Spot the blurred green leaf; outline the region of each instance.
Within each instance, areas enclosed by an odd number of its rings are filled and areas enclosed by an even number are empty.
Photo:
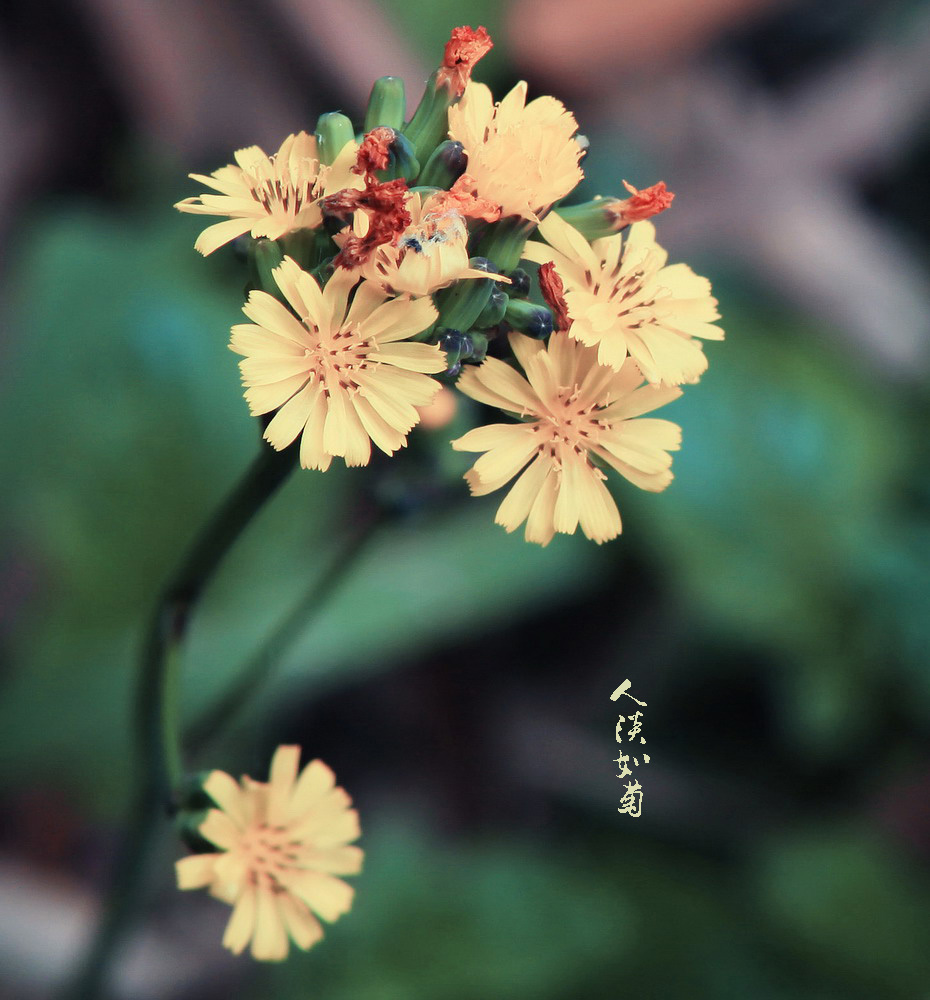
[[[930,919],[926,881],[893,856],[889,847],[872,835],[842,826],[824,827],[787,834],[772,844],[760,863],[759,888],[761,905],[782,945],[791,948],[799,958],[818,966],[834,980],[843,978],[853,988],[870,991],[872,996],[909,998],[925,995],[930,976],[930,963],[922,932]]]

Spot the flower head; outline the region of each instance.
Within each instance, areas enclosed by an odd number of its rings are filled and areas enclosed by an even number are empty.
[[[288,956],[289,940],[306,951],[324,935],[317,916],[331,923],[350,909],[355,891],[335,875],[357,874],[361,869],[363,851],[350,844],[360,836],[358,817],[345,790],[335,786],[334,773],[318,759],[309,763],[298,776],[300,747],[283,745],[274,753],[268,783],[243,777],[240,784],[223,771],[212,771],[203,788],[218,806],[210,810],[199,829],[202,836],[219,848],[219,852],[186,857],[175,864],[180,889],[208,888],[212,895],[234,907],[223,938],[223,946],[239,955],[251,941],[251,954],[258,960],[278,961]]]
[[[277,285],[294,312],[264,291],[252,291],[243,311],[254,323],[233,326],[230,348],[245,357],[240,363],[246,398],[254,415],[277,411],[266,427],[264,437],[279,450],[301,437],[300,462],[304,468],[327,469],[333,456],[343,457],[348,467],[368,464],[372,442],[389,455],[406,444],[406,435],[419,420],[416,408],[428,404],[440,387],[428,374],[446,369],[445,355],[435,346],[422,343],[401,343],[430,325],[438,314],[430,299],[395,298],[388,301],[385,291],[369,281],[357,285],[350,306],[347,299],[359,276],[338,268],[323,289],[289,257],[273,273]]]
[[[579,524],[586,536],[599,544],[621,533],[620,514],[604,483],[606,476],[592,459],[606,463],[639,488],[661,492],[672,479],[670,450],[679,449],[680,428],[663,419],[634,419],[681,395],[679,388],[643,386],[641,373],[629,359],[618,370],[598,364],[596,351],[557,331],[547,345],[519,334],[510,334],[510,344],[527,377],[500,360],[489,358],[478,368],[468,368],[458,381],[458,388],[476,400],[518,414],[522,422],[478,427],[451,443],[456,450],[485,452],[466,475],[473,496],[493,492],[521,473],[498,509],[495,521],[512,532],[526,521],[525,539],[546,546],[556,532],[573,534]]]
[[[564,299],[571,322],[569,334],[581,343],[597,347],[598,361],[620,371],[628,354],[651,383],[679,384],[696,381],[708,365],[698,338],[723,339],[723,331],[712,323],[720,318],[708,279],[698,276],[685,264],[666,265],[667,253],[655,241],[655,227],[649,222],[634,223],[625,233],[599,239],[590,244],[568,223],[552,212],[538,228],[549,245],[528,241],[522,255],[542,265],[552,261],[564,285]]]
[[[470,178],[466,175],[458,180],[451,191],[440,191],[423,198],[419,192],[410,192],[405,203],[409,224],[388,243],[380,244],[362,265],[360,273],[366,279],[376,282],[389,294],[429,295],[457,280],[488,277],[488,272],[472,268],[469,263],[467,218],[477,216],[485,218],[494,217],[495,208],[466,192]],[[352,235],[338,235],[336,241],[346,247],[351,239],[361,244],[366,244],[371,223],[367,212],[358,212],[355,217]],[[502,275],[499,280],[509,282]]]
[[[450,38],[445,47],[443,65],[437,73],[436,86],[447,86],[456,96],[460,96],[469,82],[474,65],[493,47],[493,43],[486,29],[481,25],[477,30],[467,26],[453,28]]]
[[[195,243],[195,248],[205,256],[248,231],[254,237],[277,239],[296,229],[318,227],[322,220],[319,203],[323,196],[341,188],[362,186],[362,180],[352,174],[357,148],[354,142],[347,143],[330,167],[320,165],[316,138],[303,131],[285,139],[277,153],[269,156],[257,146],[240,149],[234,155],[236,162],[216,170],[210,177],[193,173],[188,176],[219,193],[206,193],[178,202],[175,207],[185,213],[228,216],[227,220],[210,226],[202,232]]]
[[[472,81],[467,86],[459,103],[450,108],[448,114],[450,138],[461,142],[468,159],[468,170],[481,197],[501,206],[502,216],[516,215],[535,222],[553,203],[566,195],[581,181],[583,174],[579,164],[583,148],[574,140],[578,123],[561,102],[550,96],[542,96],[526,104],[527,84],[521,81],[495,107],[489,87]]]

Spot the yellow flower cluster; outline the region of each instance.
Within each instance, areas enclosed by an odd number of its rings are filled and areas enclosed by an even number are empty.
[[[339,114],[323,115],[313,136],[304,131],[287,137],[273,156],[253,147],[235,152],[234,163],[196,179],[211,190],[177,204],[180,211],[226,217],[203,231],[195,245],[205,255],[238,238],[247,241],[253,272],[245,314],[250,322],[233,326],[230,348],[237,353],[250,412],[263,418],[265,439],[276,449],[295,446],[303,467],[325,471],[336,457],[349,466],[368,465],[373,445],[389,455],[403,447],[444,384],[505,413],[510,421],[476,428],[452,442],[455,449],[482,453],[465,477],[474,496],[492,492],[515,480],[496,516],[508,532],[526,523],[526,539],[545,545],[558,533],[581,531],[599,544],[619,534],[622,523],[603,471],[611,468],[643,490],[663,490],[672,479],[670,451],[679,448],[680,431],[668,421],[643,416],[679,395],[681,385],[696,382],[708,365],[702,342],[724,337],[709,282],[682,263],[669,264],[650,218],[668,207],[674,197],[661,182],[641,191],[624,181],[629,197],[562,205],[584,176],[580,165],[586,146],[573,115],[553,96],[528,97],[522,81],[496,104],[489,88],[470,79],[474,64],[493,46],[486,30],[457,27],[413,117],[405,121],[405,99],[396,77],[375,83],[362,134]]]

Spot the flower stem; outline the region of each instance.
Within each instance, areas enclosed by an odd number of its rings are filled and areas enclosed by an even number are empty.
[[[159,818],[172,813],[172,793],[183,773],[178,703],[180,649],[194,608],[221,561],[256,514],[284,482],[297,461],[296,447],[277,452],[263,442],[259,455],[198,536],[159,596],[147,629],[141,657],[135,709],[137,775],[128,821],[101,922],[78,974],[65,995],[70,1000],[95,1000],[103,994],[114,954],[130,926],[131,916],[139,901],[147,859],[156,840]]]
[[[192,754],[196,754],[220,732],[234,724],[243,707],[252,700],[256,688],[267,676],[325,605],[325,600],[346,577],[359,556],[387,518],[384,509],[379,506],[362,513],[354,519],[352,528],[332,555],[328,566],[311,585],[287,615],[281,620],[242,670],[234,686],[215,704],[208,709],[191,725],[185,741]]]

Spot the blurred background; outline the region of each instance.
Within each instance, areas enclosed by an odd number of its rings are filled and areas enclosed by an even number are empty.
[[[633,990],[639,998],[913,998],[930,996],[930,607],[930,468],[927,443],[930,304],[930,8],[921,2],[750,0],[474,0],[162,0],[12,0],[0,13],[0,215],[2,316],[0,638],[0,997],[46,998],[62,983],[90,932],[118,838],[131,777],[128,715],[139,631],[162,580],[257,449],[227,334],[240,315],[244,271],[231,248],[203,261],[191,248],[202,223],[170,207],[198,190],[187,171],[211,172],[247,143],[270,149],[329,109],[360,119],[372,79],[388,72],[406,78],[411,111],[453,25],[486,24],[497,46],[475,71],[500,96],[519,79],[568,103],[591,143],[582,198],[665,180],[678,197],[658,223],[660,242],[714,283],[728,340],[707,345],[709,373],[663,413],[684,427],[674,484],[659,496],[614,481],[625,532],[605,547],[560,535],[544,551],[492,524],[498,497],[470,500],[460,476],[470,460],[447,445],[474,416],[413,436],[407,453],[367,469],[295,474],[224,565],[193,624],[183,698],[189,721],[199,720],[339,552],[339,540],[374,503],[390,503],[391,520],[355,558],[316,615],[279,650],[267,684],[192,763],[263,778],[274,746],[292,741],[329,763],[360,809],[366,861],[353,911],[312,951],[269,969],[220,949],[227,906],[174,889],[171,863],[182,851],[167,834],[140,922],[115,977],[118,997],[370,1000],[604,1000]],[[619,814],[613,689],[627,677],[644,708],[650,763],[635,770],[644,792],[641,818]]]

